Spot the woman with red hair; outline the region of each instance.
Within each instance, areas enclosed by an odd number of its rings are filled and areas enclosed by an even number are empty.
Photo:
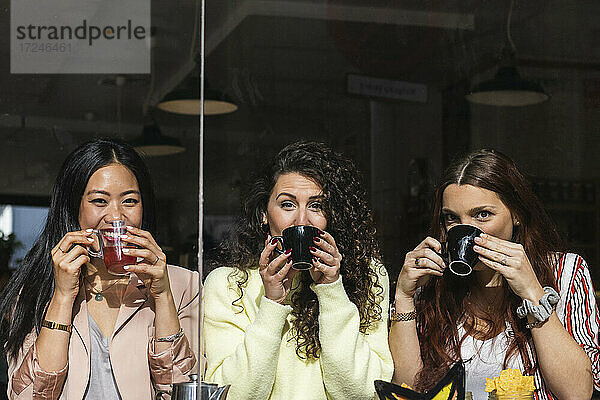
[[[477,150],[456,161],[447,169],[435,193],[433,208],[432,234],[406,255],[396,288],[389,340],[395,367],[393,382],[403,382],[424,391],[442,377],[455,362],[463,361],[466,372],[466,390],[473,392],[473,399],[488,398],[484,390],[487,377],[498,376],[500,371],[507,368],[515,368],[535,377],[536,390],[535,395],[538,399],[567,398],[590,399],[594,387],[600,388],[600,350],[598,342],[599,319],[589,271],[584,260],[578,255],[564,252],[560,237],[523,175],[507,156],[493,150]],[[457,224],[471,224],[485,232],[475,239],[475,251],[480,259],[469,278],[453,276],[441,255],[447,230]]]

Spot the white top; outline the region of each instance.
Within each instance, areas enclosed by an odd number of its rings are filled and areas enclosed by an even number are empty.
[[[505,354],[508,348],[508,334],[506,331],[493,338],[484,341],[476,339],[471,336],[467,336],[463,342],[461,349],[461,353],[465,366],[465,390],[472,392],[472,400],[487,400],[488,394],[485,390],[486,378],[491,378],[499,376],[502,369]],[[518,357],[513,357],[508,363],[508,368],[522,369],[521,363]],[[462,337],[465,333],[464,328],[459,327],[459,335]]]
[[[596,303],[590,273],[586,263],[579,255],[568,253],[563,255],[556,264],[554,273],[561,298],[556,306],[556,314],[567,331],[584,350],[590,359],[593,373],[595,390],[600,390],[600,317]],[[462,359],[465,364],[466,380],[466,391],[473,391],[473,400],[486,400],[488,395],[484,391],[486,379],[498,376],[502,368],[508,340],[512,332],[508,325],[506,330],[496,337],[485,341],[477,340],[471,337],[466,338],[461,348]],[[536,389],[535,398],[542,400],[554,399],[546,385],[538,368],[534,374],[534,378]],[[518,353],[507,362],[507,368],[524,370],[522,358]],[[527,349],[530,359],[534,359],[533,351],[528,345]],[[459,337],[462,338],[465,334],[464,328],[459,327]]]

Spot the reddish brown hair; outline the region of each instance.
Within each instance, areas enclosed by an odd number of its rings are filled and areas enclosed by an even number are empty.
[[[512,240],[522,245],[542,286],[556,287],[553,264],[557,262],[556,257],[548,256],[564,249],[563,242],[541,203],[532,191],[529,183],[511,159],[498,151],[484,149],[474,151],[456,160],[446,169],[435,192],[432,207],[431,236],[444,240],[445,228],[442,212],[444,190],[451,184],[475,186],[495,192],[503,203],[521,223],[514,228]],[[476,310],[466,300],[471,290],[472,281],[461,279],[446,274],[440,279],[431,279],[422,289],[416,303],[418,314],[418,330],[423,367],[417,377],[417,386],[421,389],[427,389],[447,372],[451,365],[460,359],[461,338],[458,333],[458,325],[462,323],[468,335],[475,332],[473,321]],[[483,334],[491,335],[508,322],[514,333],[509,338],[509,345],[504,361],[504,368],[510,358],[519,354],[522,358],[526,374],[532,374],[537,367],[536,360],[529,357],[526,347],[530,346],[535,356],[531,334],[525,327],[526,321],[517,317],[516,308],[522,301],[504,281],[504,294],[500,311],[495,315],[476,315],[488,322],[489,330]]]

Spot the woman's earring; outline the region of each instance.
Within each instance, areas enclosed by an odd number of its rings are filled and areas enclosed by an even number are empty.
[[[514,224],[516,225],[514,226],[519,226],[520,224],[521,223],[517,220],[517,222],[516,220]]]

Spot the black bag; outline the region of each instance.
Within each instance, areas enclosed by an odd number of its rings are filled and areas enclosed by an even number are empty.
[[[430,400],[441,394],[442,390],[448,387],[449,391],[447,396],[435,398],[438,400],[465,400],[465,371],[463,363],[460,361],[453,365],[446,375],[428,391],[424,393],[418,392],[389,382],[378,380],[375,381],[375,388],[380,400],[396,400],[400,399],[415,400]]]

